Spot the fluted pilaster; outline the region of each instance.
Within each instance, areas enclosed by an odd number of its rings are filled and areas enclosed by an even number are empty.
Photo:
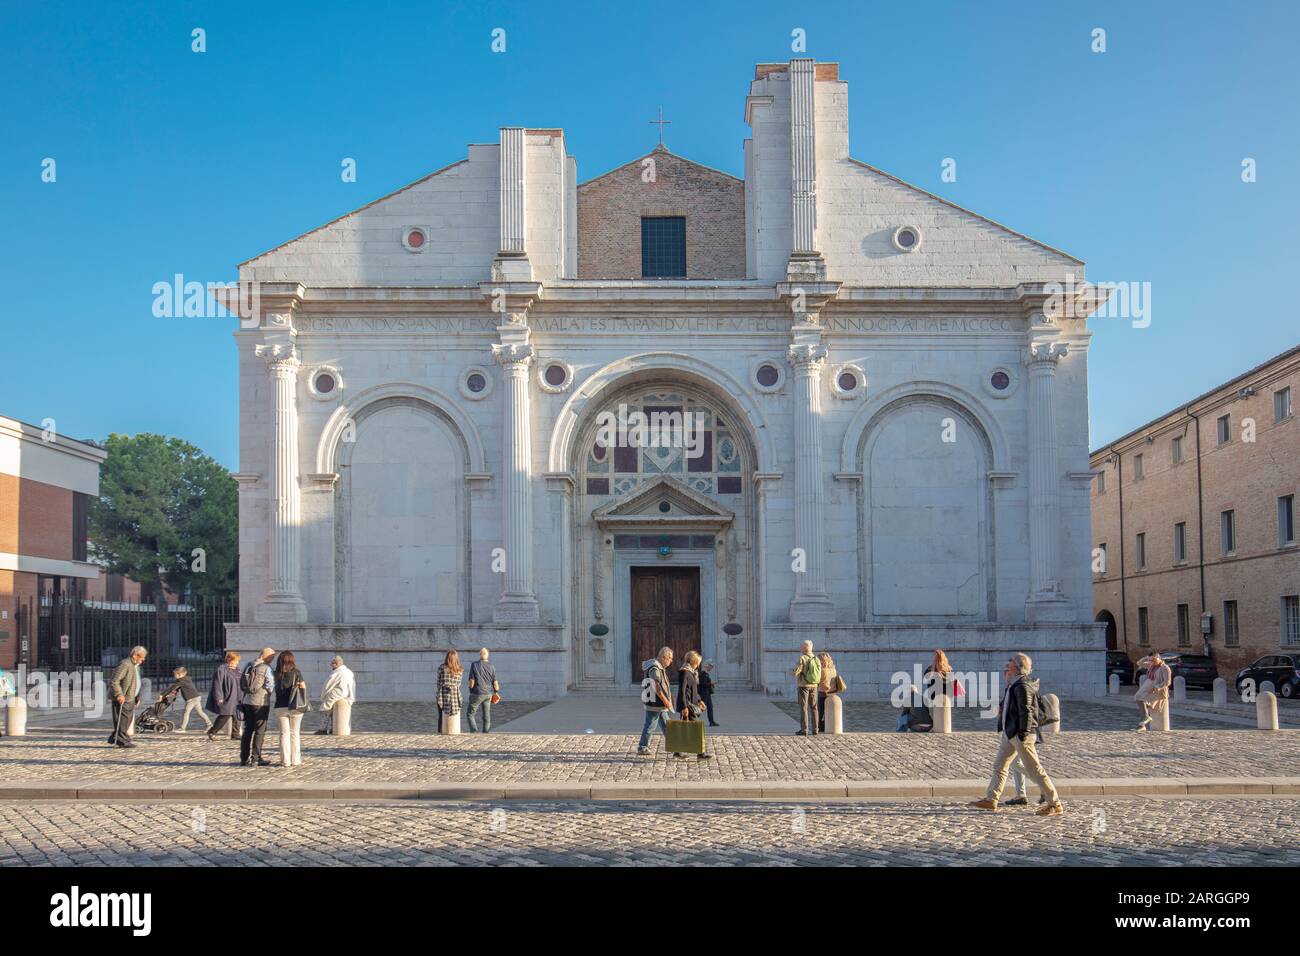
[[[821,372],[828,352],[822,345],[792,345],[789,354],[794,380],[792,417],[794,437],[795,469],[794,494],[794,546],[803,550],[805,570],[795,575],[795,594],[790,606],[790,619],[794,623],[831,621],[834,617],[834,608],[825,588],[824,493],[820,406]]]
[[[493,355],[502,368],[505,378],[503,433],[502,528],[506,549],[505,586],[494,613],[494,620],[503,623],[536,623],[539,618],[538,604],[533,589],[532,564],[532,498],[529,370],[534,352],[530,345],[512,342],[493,346]]]
[[[271,382],[274,407],[274,429],[270,460],[272,498],[269,558],[270,586],[263,604],[257,609],[256,616],[259,621],[305,622],[306,607],[300,592],[300,544],[301,510],[298,468],[297,411],[296,400],[299,363],[293,344],[258,345],[255,353],[266,361]]]
[[[1029,381],[1028,399],[1029,451],[1028,460],[1029,592],[1026,615],[1032,620],[1057,619],[1067,614],[1066,601],[1061,592],[1059,565],[1059,529],[1061,518],[1059,512],[1059,467],[1054,404],[1055,378],[1059,361],[1067,352],[1067,344],[1043,340],[1030,345],[1025,357]]]

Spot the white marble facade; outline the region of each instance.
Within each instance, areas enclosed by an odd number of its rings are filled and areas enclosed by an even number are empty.
[[[242,622],[229,630],[232,648],[292,648],[318,684],[333,653],[345,654],[367,699],[427,699],[444,650],[490,648],[512,698],[546,699],[568,692],[623,690],[634,682],[628,580],[633,565],[699,567],[701,648],[724,686],[790,695],[789,667],[803,638],[832,650],[855,698],[886,695],[890,675],[946,647],[959,669],[1000,669],[1008,651],[1029,651],[1047,688],[1069,697],[1103,693],[1103,637],[1091,614],[1086,369],[1089,334],[1081,319],[1043,317],[1051,284],[1083,279],[1082,262],[848,157],[847,85],[808,59],[758,69],[745,104],[752,137],[744,143],[746,279],[577,279],[576,165],[559,130],[502,129],[498,143],[471,146],[466,159],[241,265],[241,282],[256,285],[261,310],[235,334],[241,363],[240,567]],[[641,449],[617,462],[594,442],[599,412],[622,406],[677,408],[700,415],[710,454],[691,460],[679,448]]]

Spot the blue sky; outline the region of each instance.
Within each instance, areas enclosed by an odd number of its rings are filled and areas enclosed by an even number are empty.
[[[236,358],[228,320],[154,318],[151,287],[179,273],[202,282],[233,280],[237,263],[464,156],[466,143],[495,141],[499,125],[562,126],[584,180],[648,151],[657,139],[649,121],[663,105],[669,148],[682,155],[740,175],[744,97],[755,62],[788,60],[792,28],[806,30],[809,56],[839,62],[849,90],[854,156],[1086,260],[1090,279],[1152,283],[1152,324],[1143,330],[1114,319],[1097,321],[1090,360],[1092,443],[1096,446],[1300,341],[1296,306],[1274,290],[1296,278],[1300,169],[1300,82],[1293,42],[1300,31],[1300,3],[821,3],[793,15],[790,3],[405,3],[175,2],[121,12],[104,3],[9,3],[0,8],[5,133],[0,143],[0,273],[5,291],[0,413],[34,422],[52,416],[66,435],[151,431],[188,438],[232,468],[238,466]],[[357,159],[357,183],[340,180],[341,158]],[[507,53],[490,52],[491,30],[506,29]],[[194,27],[207,30],[207,53],[190,52]],[[957,159],[957,182],[939,180],[944,157]],[[1257,160],[1258,182],[1240,181],[1244,157]],[[57,182],[40,181],[45,157],[57,162]],[[1090,50],[1095,27],[1106,29],[1107,52]]]

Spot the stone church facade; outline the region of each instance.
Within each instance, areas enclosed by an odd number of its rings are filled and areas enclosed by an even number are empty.
[[[235,333],[240,359],[240,624],[230,626],[231,647],[293,649],[305,671],[321,680],[333,653],[345,654],[367,699],[426,699],[445,650],[489,648],[514,699],[626,690],[640,680],[639,662],[663,645],[702,651],[722,687],[791,694],[790,670],[802,639],[833,652],[855,698],[887,695],[892,676],[944,647],[960,670],[999,670],[1009,651],[1030,652],[1046,685],[1065,697],[1102,694],[1104,637],[1092,621],[1085,323],[1050,305],[1056,283],[1082,279],[1082,262],[912,186],[848,156],[847,89],[835,65],[800,59],[757,67],[745,103],[744,179],[737,179],[660,149],[581,185],[561,129],[501,128],[498,142],[470,146],[467,158],[241,265],[240,282],[258,290],[260,309]]]

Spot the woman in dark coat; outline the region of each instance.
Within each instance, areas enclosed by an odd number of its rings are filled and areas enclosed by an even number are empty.
[[[682,720],[698,721],[703,717],[706,708],[702,702],[699,687],[699,667],[702,655],[693,650],[686,654],[685,661],[679,672],[679,679],[676,706]],[[697,755],[697,760],[711,760],[711,755],[705,752]],[[674,757],[684,759],[686,755],[674,752]]]
[[[231,725],[230,738],[237,740],[241,737],[241,728],[238,708],[240,697],[240,684],[238,667],[240,655],[233,651],[228,651],[222,664],[217,667],[204,708],[218,717],[207,734],[209,740],[214,740],[224,729],[227,724]]]

